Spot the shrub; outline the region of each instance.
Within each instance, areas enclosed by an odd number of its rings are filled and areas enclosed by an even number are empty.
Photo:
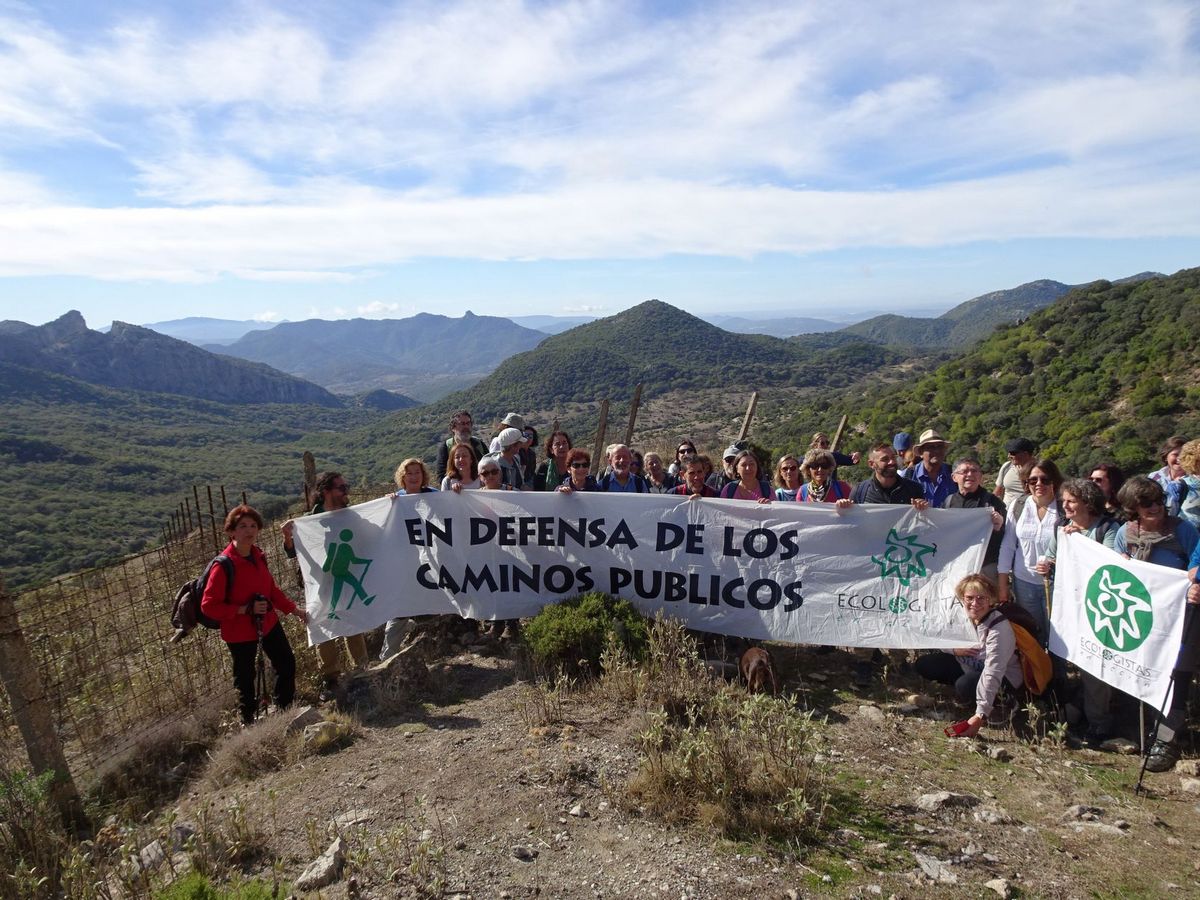
[[[0,768],[0,898],[37,898],[55,896],[60,881],[63,857],[69,843],[64,833],[57,809],[50,795],[49,786],[52,774],[34,777],[25,772]]]
[[[546,607],[528,623],[525,629],[525,640],[536,663],[548,671],[562,670],[570,674],[581,674],[584,662],[592,673],[599,672],[601,656],[611,637],[634,658],[641,658],[647,646],[648,634],[646,622],[628,601],[618,600],[599,592],[591,592]]]
[[[668,822],[701,822],[718,828],[730,837],[791,842],[810,842],[818,832],[829,794],[815,757],[820,730],[809,712],[798,711],[788,699],[746,694],[741,688],[714,680],[707,672],[695,642],[680,624],[659,619],[651,627],[646,675],[635,685],[647,719],[638,739],[643,759],[628,792],[638,805]]]

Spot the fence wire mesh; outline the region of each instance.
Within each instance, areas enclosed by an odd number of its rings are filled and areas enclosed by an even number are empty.
[[[201,704],[220,703],[232,710],[234,694],[227,649],[216,633],[200,627],[181,642],[172,644],[171,606],[178,586],[199,574],[211,557],[225,546],[218,505],[214,515],[207,515],[185,534],[180,531],[162,547],[132,556],[115,565],[70,575],[14,598],[22,633],[35,659],[72,774],[83,783],[90,782],[148,738],[183,721]],[[278,585],[294,600],[303,605],[303,597],[293,565],[286,559],[277,522],[264,527],[259,540]],[[28,763],[7,692],[0,690],[0,764],[22,768]],[[302,628],[288,624],[289,638],[298,649],[307,643]]]

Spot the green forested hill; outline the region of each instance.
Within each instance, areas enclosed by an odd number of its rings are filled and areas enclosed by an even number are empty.
[[[766,336],[729,333],[660,301],[649,301],[614,316],[595,321],[548,338],[535,349],[509,358],[485,379],[434,404],[401,413],[347,435],[332,437],[328,452],[353,461],[372,477],[384,476],[384,467],[410,454],[432,459],[452,411],[463,407],[472,410],[480,434],[507,411],[516,411],[543,425],[556,419],[576,435],[595,428],[595,406],[602,397],[625,402],[640,382],[646,399],[674,391],[722,390],[733,395],[781,387],[845,387],[866,372],[902,360],[901,353],[846,336],[818,335],[811,341],[791,341]],[[613,406],[610,434],[615,434],[628,407]],[[678,428],[689,425],[688,417],[696,412],[678,409]]]
[[[4,540],[0,542],[0,569],[9,588],[17,588],[59,574],[93,566],[156,542],[170,513],[194,485],[227,485],[231,502],[246,489],[253,503],[274,513],[295,500],[303,481],[301,454],[326,431],[346,430],[379,418],[380,411],[277,404],[235,405],[173,395],[105,388],[56,374],[0,363],[0,463],[6,476],[0,483],[0,503],[7,512]]]
[[[1009,289],[991,292],[961,303],[938,317],[927,318],[890,314],[878,316],[845,327],[841,333],[854,335],[887,345],[929,348],[965,348],[989,334],[999,325],[1013,323],[1050,304],[1069,291],[1072,286],[1055,281],[1043,279]]]
[[[1132,473],[1156,468],[1155,449],[1164,438],[1175,433],[1200,438],[1200,269],[1188,269],[1171,276],[1114,284],[1103,280],[1076,289],[1019,325],[1004,326],[969,352],[912,381],[879,382],[799,409],[763,436],[766,443],[779,448],[796,446],[801,437],[829,418],[831,408],[848,414],[859,435],[850,441],[863,445],[890,438],[894,432],[936,427],[954,443],[953,452],[976,448],[994,471],[1006,439],[1021,435],[1031,438],[1068,473],[1076,473],[1100,459],[1114,460]]]

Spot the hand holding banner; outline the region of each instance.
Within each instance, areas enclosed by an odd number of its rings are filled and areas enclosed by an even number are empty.
[[[794,642],[894,648],[961,647],[975,638],[953,595],[957,580],[978,570],[992,525],[987,509],[917,511],[911,506],[857,506],[843,513],[826,504],[775,503],[764,505],[674,496],[465,491],[460,494],[433,492],[383,499],[295,521],[294,536],[304,578],[313,641],[362,632],[397,616],[451,612],[481,621],[535,615],[544,605],[594,589],[628,599],[648,617],[662,611],[694,628],[723,634]]]

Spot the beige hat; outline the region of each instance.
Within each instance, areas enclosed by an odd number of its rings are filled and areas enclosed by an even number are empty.
[[[939,433],[932,429],[927,429],[920,434],[919,439],[914,448],[918,453],[922,451],[923,447],[930,444],[939,444],[947,447],[950,443],[942,437]]]
[[[501,424],[513,428],[524,430],[525,424],[523,417],[514,412],[510,412],[501,420]]]

